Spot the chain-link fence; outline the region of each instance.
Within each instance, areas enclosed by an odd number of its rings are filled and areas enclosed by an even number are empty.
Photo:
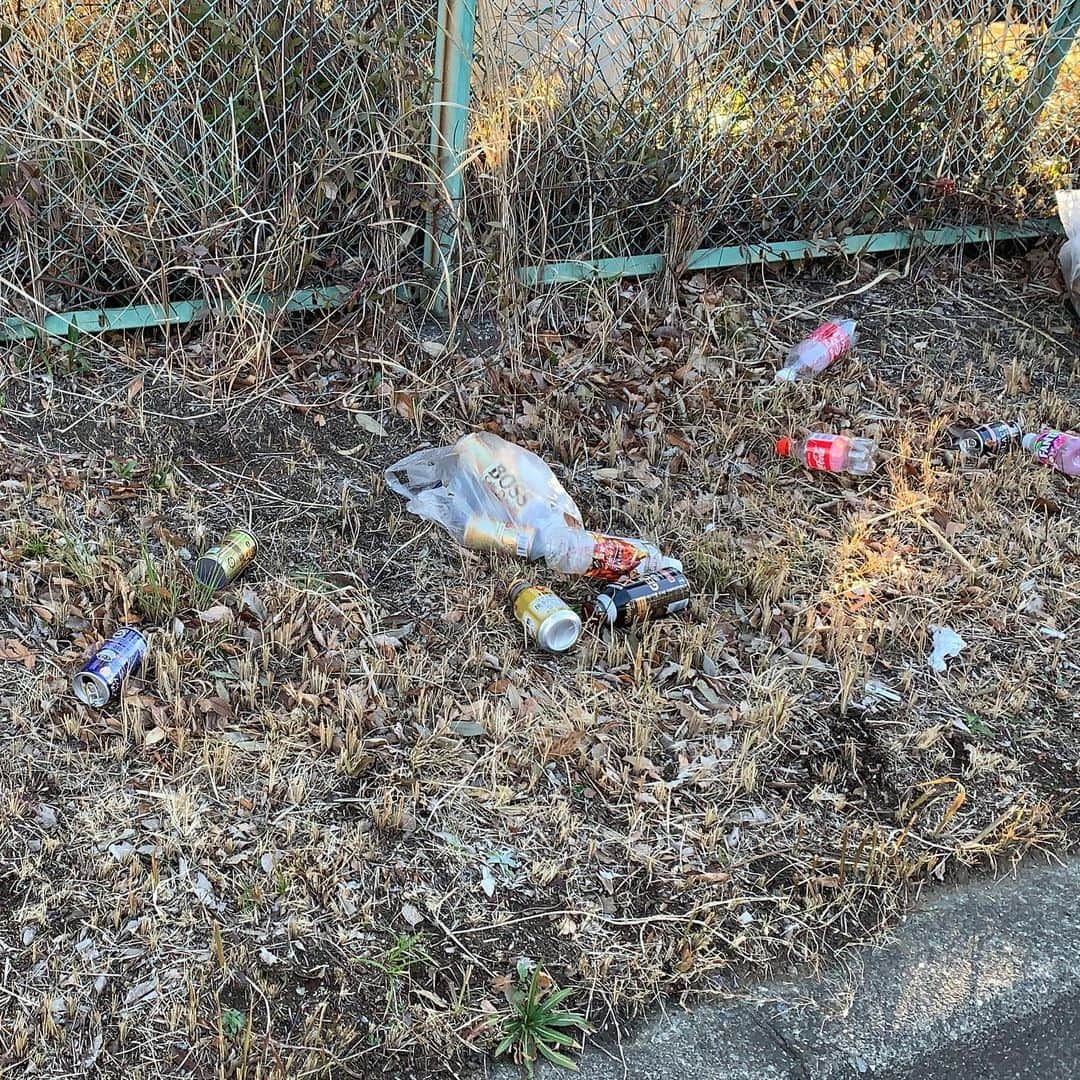
[[[154,302],[200,297],[236,299],[257,292],[284,293],[307,281],[399,280],[412,270],[430,187],[428,147],[436,11],[427,0],[6,0],[0,16],[0,282],[0,315]]]
[[[580,0],[571,7],[526,0],[488,0],[479,17],[479,64],[483,73],[471,127],[475,151],[470,219],[481,225],[481,245],[515,251],[522,264],[689,252],[696,248],[807,239],[948,224],[991,224],[1052,213],[1051,190],[1075,180],[1080,134],[1080,49],[1069,49],[1080,6],[1047,0],[1018,4],[965,0],[630,0]]]
[[[0,316],[205,298],[218,302],[340,281],[364,289],[401,284],[420,270],[426,214],[448,194],[459,202],[456,218],[437,217],[427,252],[428,270],[439,270],[457,220],[465,253],[504,280],[522,266],[850,235],[947,225],[996,224],[1053,213],[1051,191],[1076,181],[1080,118],[1080,49],[1070,47],[1080,15],[1080,0],[941,0],[587,0],[541,7],[542,0],[483,0],[471,72],[473,1],[402,0],[0,0]]]

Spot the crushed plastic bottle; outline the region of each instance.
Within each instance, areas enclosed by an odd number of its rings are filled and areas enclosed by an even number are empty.
[[[614,537],[566,527],[553,527],[537,534],[531,557],[544,560],[550,570],[570,575],[579,575],[606,582],[614,582],[629,575],[648,574],[665,568],[683,569],[679,560],[663,555],[655,546],[637,538]]]
[[[864,475],[872,473],[875,468],[876,443],[869,439],[824,433],[811,433],[803,440],[792,440],[786,437],[779,440],[776,445],[776,452],[782,457],[795,457],[811,470]]]
[[[852,320],[828,321],[814,331],[810,336],[793,347],[786,357],[785,365],[775,373],[775,381],[788,383],[811,378],[825,369],[852,349],[856,340],[856,323]]]
[[[1069,476],[1080,476],[1080,435],[1073,434],[1050,428],[1043,428],[1037,432],[1026,434],[1023,439],[1023,448],[1034,456],[1036,461]]]

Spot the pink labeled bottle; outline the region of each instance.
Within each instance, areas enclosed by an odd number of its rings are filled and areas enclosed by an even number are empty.
[[[1036,432],[1024,436],[1022,443],[1024,449],[1033,455],[1036,461],[1069,476],[1080,476],[1080,435],[1065,432],[1050,428],[1044,428]]]
[[[823,433],[811,433],[803,440],[780,439],[776,445],[777,454],[784,457],[794,457],[811,470],[866,475],[874,471],[876,464],[875,460],[876,444],[870,439]]]
[[[847,353],[853,348],[856,338],[856,323],[852,320],[829,321],[814,331],[808,338],[800,342],[789,351],[784,366],[775,373],[775,381],[780,382],[792,382],[811,378],[828,367],[836,360]]]

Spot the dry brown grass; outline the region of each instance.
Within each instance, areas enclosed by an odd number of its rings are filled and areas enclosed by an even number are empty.
[[[1075,486],[1014,456],[971,470],[945,464],[937,450],[947,421],[1016,415],[1080,427],[1075,331],[1037,256],[1000,266],[923,258],[904,277],[860,291],[883,267],[859,264],[793,279],[753,273],[685,281],[673,303],[641,284],[552,295],[525,313],[520,347],[429,356],[414,331],[357,315],[260,340],[218,365],[211,336],[5,351],[0,614],[0,949],[0,1060],[12,1071],[94,1075],[284,1077],[435,1073],[475,1062],[519,956],[542,963],[596,1025],[608,1026],[660,997],[729,990],[732,976],[790,963],[822,964],[893,922],[922,884],[964,866],[1003,869],[1029,851],[1061,851],[1077,835],[1077,666],[1066,635],[1076,636],[1078,505]],[[525,648],[500,595],[510,567],[456,549],[384,491],[382,467],[425,440],[442,442],[478,425],[534,447],[559,470],[591,523],[651,535],[684,558],[698,594],[690,616],[585,643],[561,660]],[[86,649],[125,617],[149,630],[153,657],[120,706],[92,713],[71,699],[67,680]],[[809,425],[877,435],[887,458],[881,474],[860,484],[809,475],[772,456],[773,439]],[[776,391],[770,377],[783,348],[826,311],[855,315],[864,337],[856,355],[814,385]],[[219,599],[229,614],[210,624],[188,574],[189,559],[232,522],[250,522],[263,543],[257,564]],[[944,677],[926,666],[930,623],[954,625],[970,643]],[[900,701],[877,698],[867,683],[884,683]]]

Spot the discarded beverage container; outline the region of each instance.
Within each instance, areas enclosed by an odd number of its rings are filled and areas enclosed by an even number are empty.
[[[638,623],[676,613],[688,608],[691,589],[687,577],[679,569],[667,568],[626,583],[610,585],[593,600],[593,609],[599,617],[610,625],[622,625]]]
[[[972,428],[950,428],[956,450],[964,457],[976,458],[985,454],[995,454],[1019,444],[1023,437],[1023,429],[1020,422],[996,421]]]
[[[250,532],[240,529],[234,529],[227,533],[220,543],[214,546],[196,561],[194,573],[197,581],[213,590],[217,590],[237,577],[252,560],[257,552],[257,541]]]
[[[823,433],[811,433],[803,440],[793,441],[785,436],[776,443],[776,452],[781,456],[798,458],[807,468],[818,471],[843,472],[858,475],[864,475],[874,472],[876,444],[870,439]]]
[[[664,555],[653,545],[636,538],[613,537],[579,528],[553,525],[542,530],[528,526],[517,526],[474,514],[466,522],[462,533],[464,546],[473,550],[499,550],[533,562],[543,561],[552,571],[612,582],[635,573],[647,573],[668,567],[682,568],[679,560]]]
[[[643,573],[680,564],[643,540],[609,536],[585,530],[581,513],[551,469],[535,454],[486,431],[463,436],[452,446],[418,452],[389,467],[384,474],[389,488],[407,498],[409,512],[442,525],[461,546],[476,550],[499,550],[535,562],[543,561],[554,571],[612,582],[633,573]]]
[[[533,546],[538,532],[533,526],[517,525],[480,515],[470,515],[464,523],[462,543],[469,550],[498,550],[525,559],[531,559]]]
[[[528,638],[535,641],[540,648],[553,653],[565,652],[579,640],[582,629],[581,619],[569,606],[550,589],[519,579],[510,586],[509,596],[515,617],[524,627]]]
[[[132,627],[122,627],[116,631],[93,655],[73,678],[72,689],[77,699],[87,705],[97,708],[103,707],[119,695],[122,685],[126,678],[140,666],[148,649],[147,641],[141,632]]]
[[[1050,428],[1044,428],[1037,432],[1026,435],[1023,439],[1023,448],[1032,454],[1036,461],[1069,476],[1080,476],[1080,435],[1073,434]]]
[[[614,582],[629,575],[650,573],[668,567],[682,569],[680,560],[664,555],[655,546],[637,538],[614,537],[579,529],[556,526],[539,532],[533,544],[532,558],[537,561],[543,559],[550,570],[571,575],[579,575],[607,582]]]
[[[793,347],[787,355],[784,366],[775,373],[775,382],[792,382],[813,377],[852,349],[856,340],[856,323],[852,320],[829,321],[814,331],[810,336]]]

